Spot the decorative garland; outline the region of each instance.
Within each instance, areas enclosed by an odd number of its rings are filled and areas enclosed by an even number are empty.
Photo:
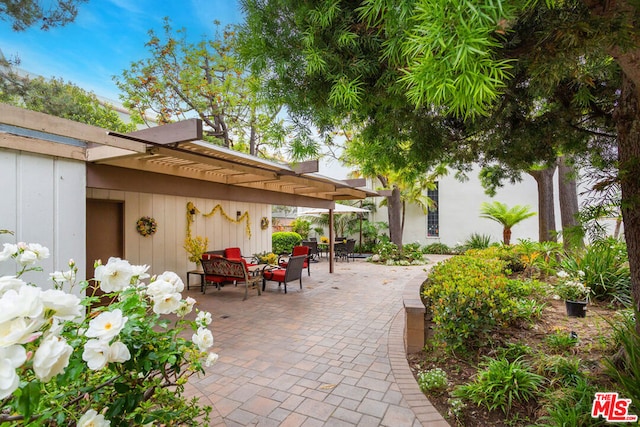
[[[262,230],[266,230],[269,226],[269,221],[268,217],[262,217],[261,222],[261,228]]]
[[[251,238],[251,233],[250,216],[248,211],[245,211],[239,218],[235,219],[229,216],[224,210],[220,204],[217,204],[209,213],[203,214],[204,217],[208,217],[213,216],[216,212],[220,211],[221,215],[227,220],[235,224],[238,224],[245,220],[246,224],[245,228],[249,239]],[[191,225],[195,220],[195,216],[197,213],[201,213],[195,206],[192,202],[188,202],[186,211],[187,221],[187,238],[191,237]]]
[[[143,216],[137,221],[136,226],[138,233],[145,237],[152,235],[157,231],[157,224],[154,218],[147,216]]]

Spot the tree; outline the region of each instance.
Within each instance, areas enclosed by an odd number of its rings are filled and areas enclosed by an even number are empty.
[[[92,93],[88,92],[69,82],[65,82],[61,79],[30,78],[19,74],[12,69],[7,61],[0,55],[0,102],[6,103],[24,108],[115,131],[125,133],[135,130],[135,124],[125,124],[112,106],[101,101]]]
[[[77,5],[87,2],[89,0],[56,0],[54,5],[50,2],[46,2],[46,8],[39,0],[24,0],[20,1],[10,0],[0,0],[0,19],[6,21],[10,22],[14,31],[23,31],[30,27],[39,23],[42,30],[47,30],[54,27],[63,26],[74,21],[77,15]]]
[[[496,201],[492,203],[484,202],[481,206],[481,217],[484,218],[490,219],[499,223],[503,226],[503,243],[509,246],[512,232],[511,230],[513,226],[530,217],[535,215],[535,212],[530,212],[530,208],[527,206],[516,205],[509,209],[506,204]]]
[[[197,115],[204,123],[210,141],[214,141],[225,147],[247,152],[256,156],[267,143],[279,149],[284,141],[287,130],[279,116],[281,106],[260,95],[260,78],[246,73],[235,52],[236,32],[231,25],[217,32],[214,40],[203,40],[196,44],[187,41],[185,29],[174,31],[166,17],[163,38],[149,30],[149,40],[146,44],[152,57],[132,63],[129,70],[124,70],[121,78],[116,79],[117,86],[123,91],[122,100],[140,122],[147,122],[150,113],[161,124]]]
[[[270,84],[281,89],[289,106],[292,100],[301,103],[292,110],[327,126],[348,120],[363,125],[362,131],[379,161],[430,166],[451,151],[462,158],[473,160],[476,154],[457,142],[454,134],[431,132],[421,135],[416,131],[425,125],[435,128],[433,120],[416,120],[421,116],[439,114],[441,127],[464,120],[477,120],[499,102],[513,76],[513,67],[522,59],[528,61],[529,75],[539,78],[547,74],[553,78],[541,85],[548,85],[574,72],[581,86],[566,101],[582,106],[591,103],[593,90],[601,89],[594,77],[598,69],[584,70],[583,64],[608,64],[612,75],[603,77],[604,84],[619,90],[612,123],[616,127],[622,207],[632,280],[632,291],[636,308],[640,309],[640,179],[640,133],[632,131],[640,126],[640,69],[637,63],[640,52],[640,31],[636,24],[640,7],[631,1],[601,2],[585,0],[555,1],[522,0],[513,2],[452,0],[430,1],[407,0],[398,2],[371,0],[364,3],[344,3],[333,0],[298,2],[291,0],[244,0],[242,4],[247,14],[246,39],[256,42],[253,53],[256,65],[271,64],[276,71]],[[548,19],[540,20],[541,25],[521,40],[513,28],[537,14],[544,14]],[[401,123],[396,117],[404,113],[409,118]],[[534,146],[542,148],[546,141],[540,141]],[[442,121],[442,113],[451,114]]]

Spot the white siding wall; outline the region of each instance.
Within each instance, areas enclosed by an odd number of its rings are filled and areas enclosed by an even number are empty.
[[[183,248],[186,232],[186,203],[192,201],[201,214],[196,215],[196,221],[192,225],[192,236],[200,236],[209,238],[209,250],[223,249],[227,247],[240,247],[244,256],[249,256],[255,253],[271,250],[271,227],[262,231],[260,227],[261,218],[267,216],[271,222],[271,205],[182,197],[145,193],[114,191],[89,188],[87,192],[87,198],[96,199],[119,200],[124,202],[125,252],[124,258],[134,264],[151,264],[151,274],[158,274],[164,271],[176,271],[184,280],[186,271],[194,269],[196,265],[188,261],[188,255]],[[225,219],[219,212],[212,216],[206,218],[202,215],[208,213],[219,203],[228,215],[235,219],[236,211],[249,212],[251,228],[251,238],[247,235],[245,223],[235,224]],[[136,221],[143,216],[154,217],[158,225],[157,231],[153,236],[143,237],[136,230]]]
[[[28,281],[34,282],[44,288],[51,287],[48,273],[58,270],[68,270],[68,262],[72,257],[80,268],[78,277],[84,277],[85,252],[85,196],[86,178],[84,162],[49,157],[8,150],[0,149],[0,187],[2,191],[0,206],[0,229],[7,229],[13,231],[14,235],[0,234],[0,243],[39,243],[49,248],[51,257],[40,264],[44,272],[29,272],[23,277]],[[16,274],[16,265],[10,262],[1,262],[0,267],[0,275]]]

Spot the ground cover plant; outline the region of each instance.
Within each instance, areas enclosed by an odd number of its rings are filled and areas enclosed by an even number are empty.
[[[470,426],[561,426],[606,425],[604,418],[591,418],[591,409],[596,392],[618,392],[621,397],[632,399],[628,414],[640,415],[640,339],[634,329],[634,314],[624,305],[626,288],[613,286],[623,274],[624,258],[617,258],[621,255],[620,242],[599,242],[571,255],[563,254],[558,245],[523,242],[510,246],[492,246],[483,250],[471,250],[434,266],[422,288],[422,295],[427,311],[426,319],[427,343],[423,351],[408,356],[419,387],[451,425]],[[586,318],[567,317],[564,300],[559,297],[560,283],[557,273],[566,268],[573,277],[597,277],[598,281],[582,282],[588,289],[607,289],[611,292],[590,300]],[[572,265],[595,269],[596,263],[598,275],[568,269]],[[606,260],[596,261],[592,253],[613,252]]]

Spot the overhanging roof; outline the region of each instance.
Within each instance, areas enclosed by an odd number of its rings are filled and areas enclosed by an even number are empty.
[[[106,165],[230,186],[230,188],[268,191],[271,197],[267,203],[282,204],[274,195],[281,194],[289,196],[282,200],[292,200],[291,196],[300,196],[301,200],[316,201],[307,205],[333,207],[333,201],[360,199],[378,194],[367,189],[354,187],[343,181],[333,179],[314,173],[297,172],[295,167],[255,157],[198,140],[189,140],[189,136],[171,134],[176,128],[194,136],[201,136],[201,121],[193,119],[181,124],[168,125],[124,135],[111,132],[95,127],[6,105],[0,103],[0,122],[9,126],[0,130],[9,135],[0,139],[0,146],[23,150],[28,146],[28,151],[79,159],[99,165]],[[74,143],[57,139],[61,136]],[[28,132],[39,132],[36,136]]]

